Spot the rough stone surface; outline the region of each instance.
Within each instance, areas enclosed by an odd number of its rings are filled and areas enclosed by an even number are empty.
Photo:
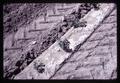
[[[7,78],[12,78],[21,71],[28,65],[39,55],[43,52],[59,38],[69,29],[69,25],[65,26],[62,24],[67,23],[60,20],[63,19],[63,16],[56,16],[50,17],[48,16],[53,14],[53,13],[50,8],[47,12],[48,12],[47,22],[48,21],[52,23],[40,23],[44,20],[43,19],[42,17],[39,17],[31,22],[28,26],[20,28],[19,29],[15,35],[15,36],[14,40],[16,41],[15,46],[12,46],[13,48],[18,47],[22,47],[22,49],[16,50],[12,50],[4,51],[4,77]],[[9,48],[11,48],[11,44],[12,34],[9,35],[4,41],[4,49]],[[80,5],[78,4],[72,4],[69,6],[66,5],[66,7],[74,6],[71,8],[63,13],[63,14],[68,15],[66,14],[71,14],[73,9],[76,9],[76,6],[73,5]],[[33,30],[34,28],[35,26],[37,30],[38,29],[46,29],[47,27],[47,30],[39,32],[29,32],[29,30]],[[26,36],[26,38],[33,38],[35,39],[23,40],[17,40],[25,37],[22,36]],[[62,8],[59,6],[55,6],[56,10],[59,8]],[[61,13],[58,11],[56,11],[56,14],[58,15]],[[33,45],[31,44],[35,42],[35,40],[37,44]],[[13,72],[15,71],[19,70],[20,70],[19,72],[15,73]],[[16,63],[21,62],[17,67]],[[59,30],[61,27],[62,31]],[[60,4],[55,4],[58,5]],[[24,33],[25,31],[25,35]],[[31,51],[32,50],[34,51]],[[31,57],[32,56],[34,57]]]
[[[116,75],[117,69],[116,71],[117,64],[117,60],[116,62],[117,56],[116,58],[117,53],[116,44],[117,40],[116,39],[116,32],[117,34],[116,28],[117,24],[116,23],[116,11],[117,10],[113,11],[109,17],[105,19],[101,25],[93,34],[82,46],[79,50],[78,52],[77,52],[69,59],[63,64],[64,66],[58,71],[55,74],[51,79],[112,79],[117,78],[117,73]],[[54,65],[51,61],[51,59],[56,65],[56,63],[59,64],[59,61],[62,61],[62,56],[58,58],[57,56],[53,56],[54,54],[57,55],[62,55],[55,52],[54,51],[55,51],[57,47],[54,48],[53,52],[54,53],[48,53],[49,57],[45,54],[43,53],[46,57],[43,56],[43,58],[36,58],[44,62],[44,57],[46,60],[45,65],[41,63],[41,65],[37,65],[40,63],[34,63],[36,61],[33,61],[34,59],[44,51],[51,45],[59,38],[64,34],[66,33],[68,29],[64,29],[62,28],[67,28],[68,25],[70,29],[71,24],[69,24],[68,22],[67,27],[65,22],[63,21],[64,22],[60,22],[56,27],[50,26],[54,28],[54,29],[50,31],[49,30],[44,32],[44,33],[38,33],[36,32],[34,36],[31,32],[31,35],[28,35],[29,30],[27,33],[28,38],[29,37],[34,37],[36,34],[36,37],[39,36],[39,38],[36,38],[35,41],[30,42],[28,39],[28,41],[31,43],[38,43],[34,45],[29,45],[28,42],[23,41],[24,44],[21,43],[21,45],[25,46],[24,45],[28,44],[28,47],[26,47],[23,49],[24,51],[14,52],[14,54],[12,53],[13,51],[3,54],[6,55],[12,55],[8,57],[6,56],[4,56],[4,67],[6,71],[3,73],[7,73],[8,77],[14,78],[14,76],[21,72],[26,66],[27,68],[29,70],[22,73],[27,73],[20,76],[23,78],[26,79],[39,79],[45,78],[48,79],[53,72],[54,74]],[[58,51],[62,51],[63,55],[65,54],[67,58],[67,54],[60,48],[58,48]],[[37,71],[36,71],[30,67],[31,63],[30,65],[31,62],[35,64],[33,66]],[[39,34],[44,34],[43,40],[40,39],[42,39]],[[50,21],[54,19],[54,18],[51,17],[47,20]],[[35,21],[40,25],[39,19]],[[44,28],[47,26],[44,24],[41,24],[42,26],[45,25]],[[18,33],[15,37],[17,38],[19,35]],[[49,48],[49,51],[51,51],[52,48]],[[45,32],[50,32],[48,33],[45,35]],[[43,74],[45,71],[46,73],[46,75]],[[79,30],[76,29],[77,32],[79,32]],[[21,55],[16,57],[15,58],[16,55]],[[39,74],[37,73],[41,73],[41,77]],[[26,78],[25,74],[26,75],[29,76]],[[42,48],[41,45],[45,47]],[[48,71],[47,72],[46,71],[46,67]],[[55,60],[54,62],[53,60],[54,58]],[[87,33],[86,31],[83,32]],[[64,27],[62,26],[63,24],[64,26]],[[56,17],[57,18],[60,16]],[[46,25],[48,26],[49,24]],[[30,29],[29,27],[28,30]]]
[[[59,73],[61,73],[62,76],[58,75],[60,78],[61,79],[79,79],[87,79],[91,78],[100,79],[101,77],[104,78],[102,75],[103,75],[103,72],[99,72],[101,71],[99,69],[101,68],[105,69],[105,67],[106,63],[110,60],[106,59],[97,57],[92,58],[90,57],[92,53],[96,55],[97,51],[99,54],[99,50],[103,52],[108,52],[108,51],[107,47],[104,47],[104,45],[109,45],[105,43],[106,44],[101,43],[101,42],[103,38],[109,35],[107,34],[102,34],[106,36],[100,36],[101,40],[99,43],[96,42],[98,44],[94,46],[92,44],[88,39],[87,42],[83,40],[86,39],[85,40],[89,38],[90,32],[96,35],[93,29],[99,28],[101,27],[97,27],[104,17],[105,16],[109,13],[112,8],[111,5],[107,5],[106,3],[106,6],[102,5],[102,7],[99,11],[95,11],[91,10],[91,12],[87,15],[86,19],[88,18],[90,20],[95,19],[93,23],[91,25],[91,21],[88,21],[88,23],[87,27],[82,30],[82,34],[76,34],[73,30],[74,34],[71,32],[70,34],[66,35],[64,35],[65,38],[70,39],[68,38],[74,39],[74,37],[75,37],[80,40],[80,39],[82,40],[85,42],[83,43],[79,41],[79,44],[83,46],[80,48],[84,48],[85,50],[86,51],[82,51],[75,53],[74,52],[70,55],[69,53],[67,53],[60,49],[59,44],[58,46],[57,42],[55,43],[48,49],[43,53],[42,54],[41,56],[36,59],[29,65],[20,73],[14,78],[17,79],[32,79],[30,78],[39,79],[47,79],[51,78],[53,79],[59,71],[58,70],[61,68],[60,72],[62,70],[64,71]],[[34,62],[38,63],[38,64],[42,62],[42,63],[46,64],[45,67],[45,72],[41,74],[37,72],[34,68]],[[73,61],[69,61],[73,58],[69,59],[71,58],[67,59],[69,58],[67,57],[73,55],[75,55],[75,60],[77,59],[77,61],[74,61],[74,58]],[[83,39],[83,31],[84,33],[87,29],[88,33],[87,38],[86,37]],[[74,43],[75,41],[77,46],[78,44],[78,40],[75,39],[73,42]],[[73,62],[73,64],[69,64],[69,62]],[[97,46],[99,47],[98,50],[96,50]],[[65,59],[66,62],[62,63]],[[72,76],[70,74],[69,76],[67,75],[72,73]],[[78,29],[78,31],[81,31],[79,28]],[[93,37],[92,39],[96,38],[97,37]],[[97,66],[98,66],[97,68],[93,68]],[[58,72],[56,74],[56,69]],[[67,33],[70,31],[71,31],[70,29]],[[64,74],[64,73],[68,73],[68,74]],[[94,49],[91,51],[89,50]],[[79,62],[82,61],[83,63]],[[98,17],[96,16],[98,15],[99,15]],[[64,40],[63,36],[62,38]],[[76,28],[75,31],[77,30]],[[69,35],[72,34],[71,36]],[[99,40],[100,40],[100,39],[96,39]],[[100,49],[102,48],[103,50]],[[64,65],[62,66],[59,65]],[[58,67],[59,66],[60,66],[60,68]],[[108,68],[110,67],[109,65]],[[100,74],[101,76],[98,75]],[[82,35],[82,39],[81,38]],[[98,36],[97,38],[99,38]],[[107,41],[106,39],[105,41]],[[70,43],[72,43],[71,41]],[[90,43],[86,43],[88,42]],[[99,46],[97,45],[99,44]],[[95,54],[94,52],[95,50]],[[80,55],[81,53],[81,57]],[[88,70],[89,68],[89,72]],[[95,74],[94,72],[95,70]],[[57,79],[59,79],[58,77]],[[78,37],[79,36],[81,37]],[[90,44],[90,47],[89,45]],[[78,61],[79,60],[81,61]],[[66,65],[68,66],[65,66]],[[42,69],[43,71],[43,68]],[[100,68],[99,67],[100,66]]]
[[[67,60],[63,67],[58,71],[57,72],[54,77],[50,78],[53,79],[116,79],[117,77],[117,43],[117,39],[116,37],[117,33],[117,29],[116,8],[103,22],[94,33],[87,41],[87,42],[82,45],[78,52],[73,55],[69,60]]]

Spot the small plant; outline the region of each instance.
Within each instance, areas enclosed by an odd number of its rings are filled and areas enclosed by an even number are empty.
[[[71,50],[69,47],[70,42],[66,39],[64,41],[60,41],[59,44],[62,49],[67,52],[72,52],[72,48]]]
[[[44,67],[46,66],[42,63],[39,64],[35,62],[34,64],[34,68],[40,73],[43,73],[45,71]]]
[[[78,19],[74,21],[73,24],[74,28],[82,27],[86,27],[87,25],[86,26],[87,22],[87,21],[78,22],[80,21]]]
[[[16,62],[18,63],[14,64],[19,67],[23,64],[23,60],[20,60]]]
[[[96,3],[92,3],[94,9],[97,10],[99,9],[100,5],[101,4]]]

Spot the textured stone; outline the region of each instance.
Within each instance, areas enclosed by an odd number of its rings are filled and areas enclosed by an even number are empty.
[[[109,63],[110,60],[109,60],[111,56],[105,58],[103,57],[105,59],[101,59],[101,56],[100,58],[95,56],[91,56],[90,53],[94,52],[95,49],[95,52],[98,52],[96,48],[98,47],[100,51],[103,52],[105,51],[106,53],[108,50],[108,49],[107,45],[106,47],[101,47],[99,48],[99,44],[94,47],[91,48],[92,49],[94,50],[88,52],[88,49],[86,49],[86,46],[84,48],[84,42],[82,47],[83,48],[86,50],[84,52],[78,51],[77,54],[79,53],[80,55],[76,57],[82,56],[82,58],[79,58],[78,62],[77,64],[77,60],[74,64],[74,60],[72,64],[69,63],[69,60],[67,64],[67,59],[65,63],[62,63],[69,55],[70,57],[70,53],[67,53],[62,50],[58,45],[58,42],[56,42],[39,57],[32,62],[31,64],[15,77],[15,79],[21,79],[19,78],[26,79],[32,79],[30,78],[39,79],[47,79],[51,77],[53,74],[53,78],[52,76],[53,80],[55,76],[56,80],[57,79],[67,79],[71,74],[73,79],[89,79],[93,78],[98,79],[103,79],[107,78],[107,74],[106,76],[103,72],[104,72],[105,67],[107,70],[110,66],[111,65],[105,66],[107,63],[111,64],[112,62],[112,61]],[[87,30],[89,35],[88,35],[81,39],[81,37],[79,38],[83,41],[84,40],[87,38],[88,40],[88,37],[92,31],[94,32],[93,27],[95,25],[98,25],[99,23],[104,17],[100,11],[97,12],[91,11],[95,13],[95,14],[95,15],[91,15],[94,13],[90,13],[89,15],[92,16],[90,15],[94,16],[90,18],[92,18],[96,15],[98,16],[98,18],[95,18],[96,23],[92,22],[93,24],[88,23],[88,24],[87,28],[83,29],[83,34]],[[33,68],[33,64],[34,62],[38,62],[36,63],[42,62],[46,64],[45,71],[44,73],[40,74]],[[63,39],[68,38],[68,39],[73,38],[77,35],[77,36],[81,35],[76,33],[75,34],[73,30],[74,35],[73,33],[70,37],[69,33],[68,35],[63,35],[65,36],[61,38]],[[104,10],[104,12],[107,12],[107,8],[109,8],[109,6],[104,7],[104,5],[103,4]],[[78,42],[79,41],[76,40],[73,41],[75,42],[77,41],[77,42],[75,45],[78,45],[81,41]],[[59,66],[61,65],[63,64],[63,67],[58,71]],[[59,72],[63,73],[62,75],[56,74]],[[68,73],[69,71],[69,75],[65,75],[64,73]],[[64,71],[60,71],[60,70],[65,67],[66,68],[62,70]],[[93,74],[90,74],[90,70],[92,70],[92,73]],[[101,35],[99,35],[95,37],[99,37]],[[87,16],[89,17],[87,14],[86,18],[87,20]],[[101,18],[99,15],[100,12]],[[72,54],[75,55],[76,55],[76,53]],[[90,58],[90,57],[94,57],[95,58]],[[105,75],[105,78],[102,76]],[[71,56],[70,61],[72,58]],[[91,22],[91,20],[88,21]],[[97,26],[95,27],[99,28]],[[87,41],[85,42],[86,44],[87,42]],[[70,43],[74,43],[72,42],[70,42]],[[73,29],[72,27],[71,30]],[[99,42],[101,43],[100,40]],[[31,74],[32,76],[29,75]],[[94,33],[92,34],[94,35]],[[104,39],[103,37],[102,39]],[[88,48],[90,49],[90,47]],[[106,48],[107,50],[105,50]],[[88,56],[89,54],[89,58]],[[91,69],[95,69],[93,70]],[[101,71],[102,69],[103,71]],[[36,72],[34,72],[35,70]],[[75,74],[75,78],[74,76]],[[75,36],[72,36],[73,35]],[[67,65],[68,64],[70,65]],[[109,73],[108,74],[109,76]],[[57,77],[58,75],[58,78]]]
[[[66,62],[64,66],[56,73],[52,79],[71,79],[116,79],[117,77],[117,70],[116,72],[117,66],[117,43],[116,32],[117,34],[116,28],[117,30],[116,24],[117,26],[116,17],[116,8],[103,22],[99,27],[88,40],[87,42],[82,45],[78,52],[75,53],[73,57],[72,57],[67,61]],[[90,72],[88,74],[88,78],[86,75],[86,77],[84,76],[88,73],[86,72]],[[114,23],[111,23],[111,20],[114,20]],[[107,24],[103,23],[105,22],[109,22]],[[68,73],[62,73],[64,72],[70,72]],[[113,15],[114,13],[114,16],[110,16]]]

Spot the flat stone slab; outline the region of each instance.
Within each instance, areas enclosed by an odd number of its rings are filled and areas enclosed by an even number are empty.
[[[17,75],[16,75],[14,79],[47,79],[51,78],[54,74],[59,68],[60,67],[62,62],[64,62],[64,60],[68,58],[72,53],[65,52],[59,45],[59,41],[57,41],[51,46],[37,58],[21,72]],[[104,19],[114,8],[114,4],[101,4],[101,6],[99,10],[94,10],[94,9],[92,10],[82,19],[80,21],[84,20],[87,21],[87,26],[85,27],[81,27],[74,29],[74,27],[72,27],[63,37],[62,36],[60,40],[62,40],[67,39],[70,43],[70,48],[74,50],[76,46],[84,42],[90,35],[99,25]]]

